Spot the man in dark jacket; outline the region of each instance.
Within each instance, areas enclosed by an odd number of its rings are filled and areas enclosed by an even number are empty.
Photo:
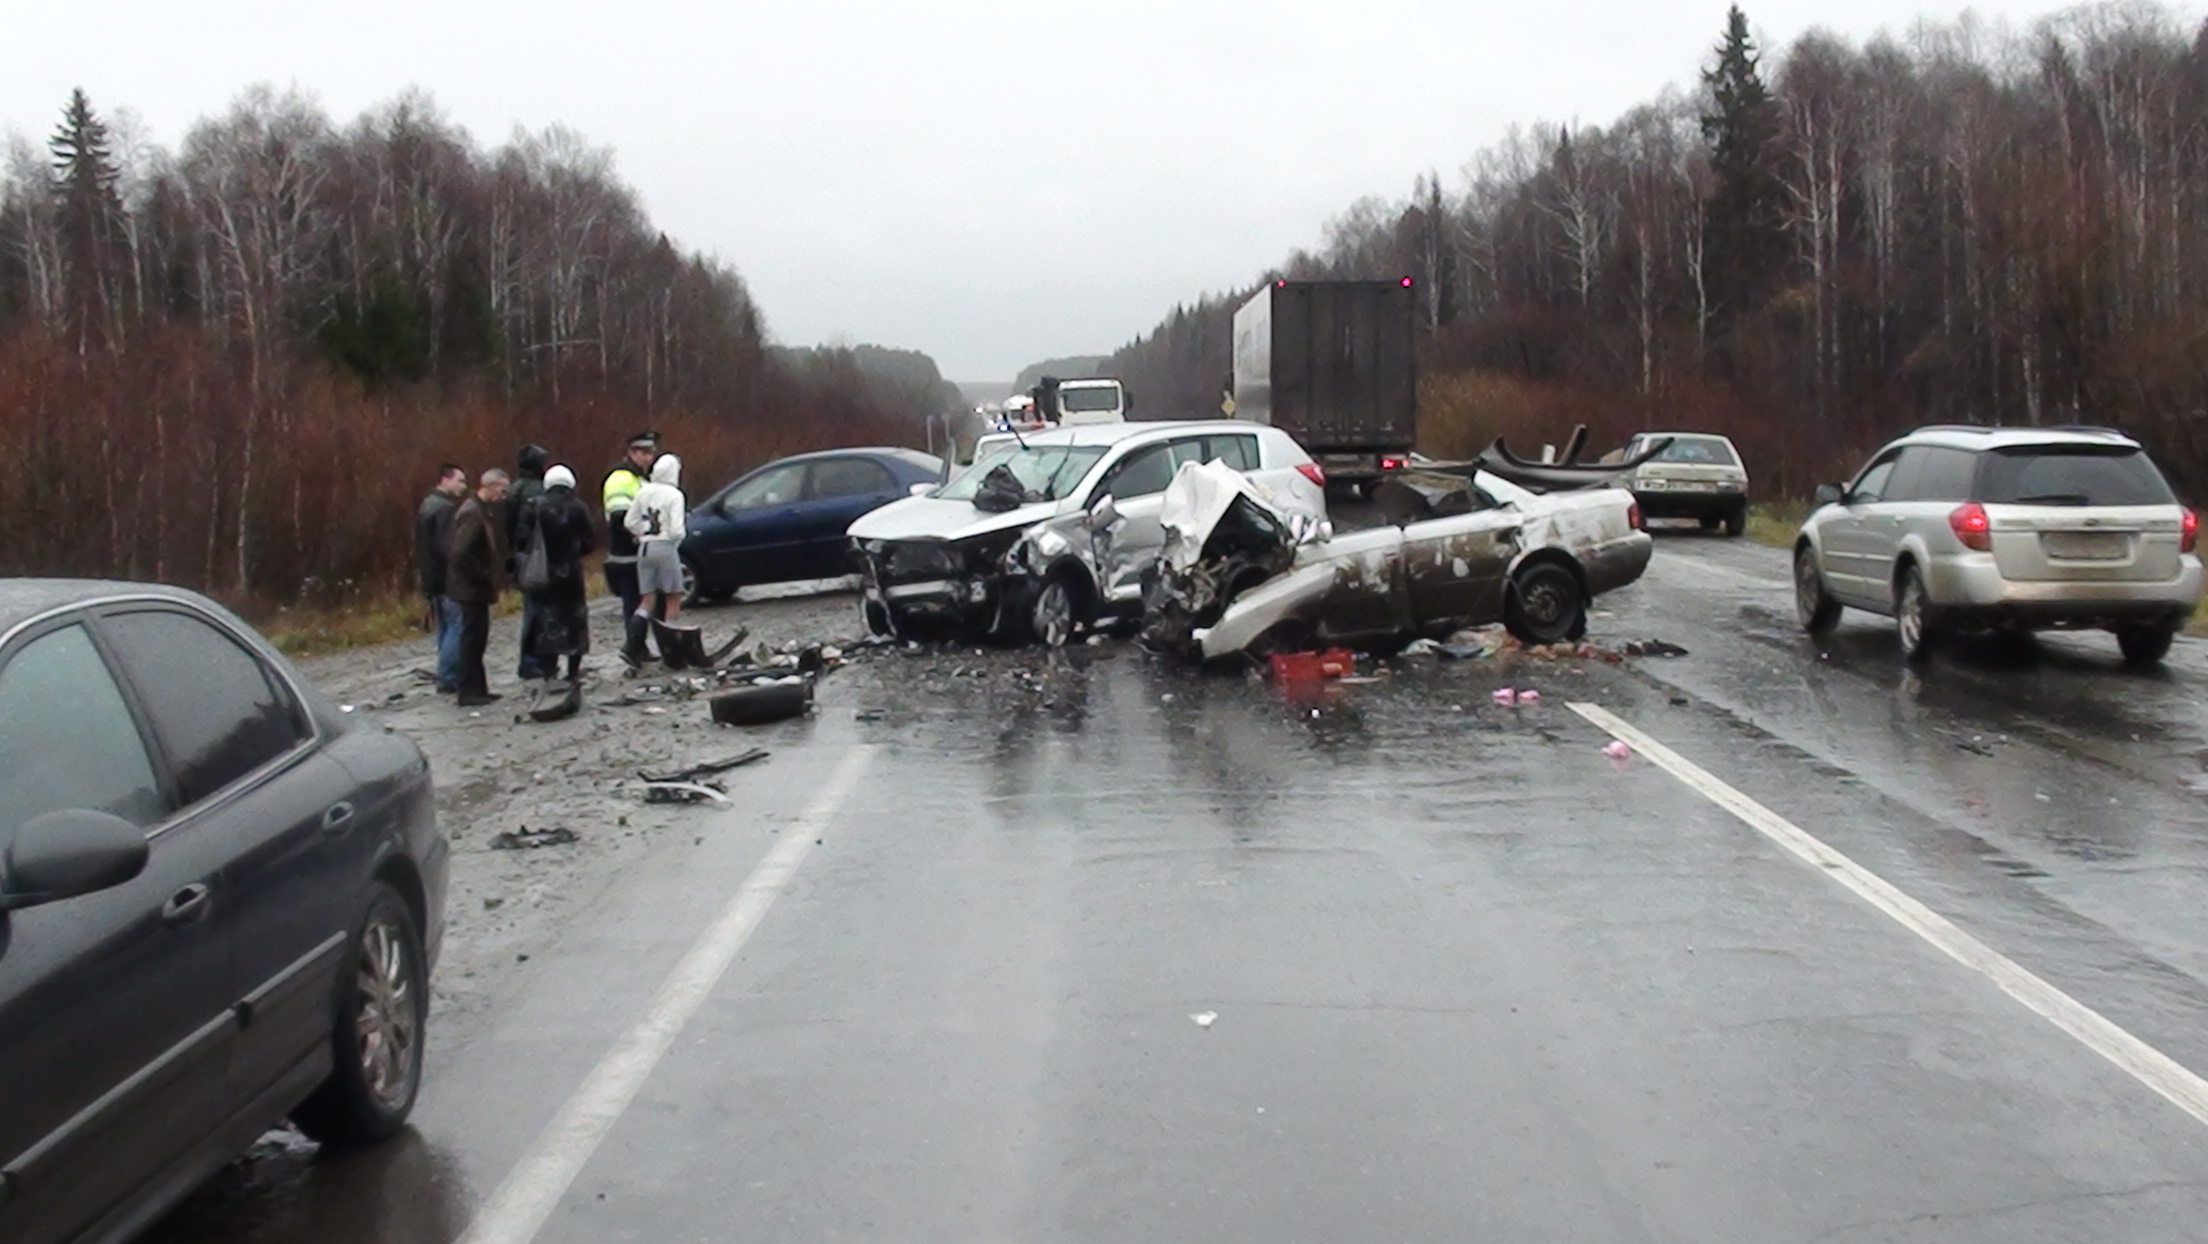
[[[521,531],[525,538],[542,544],[548,581],[540,590],[525,592],[531,618],[523,627],[522,651],[541,660],[546,680],[553,678],[560,658],[565,658],[567,680],[572,683],[580,677],[582,659],[589,649],[588,605],[583,562],[596,546],[592,520],[583,502],[574,494],[575,476],[565,465],[555,465],[545,474],[546,491],[521,512]]]
[[[525,547],[522,537],[521,516],[545,491],[544,474],[550,461],[548,451],[536,444],[525,444],[517,453],[518,474],[513,483],[505,507],[505,548],[508,553],[507,571],[511,576],[518,568],[514,561],[524,553]],[[548,676],[549,672],[524,643],[519,656],[517,678],[527,681]],[[534,602],[525,595],[523,603],[523,634],[529,633],[533,619]]]
[[[461,505],[454,516],[447,568],[446,594],[457,604],[460,616],[458,703],[465,708],[495,703],[500,697],[489,692],[485,665],[491,608],[497,600],[507,558],[505,516],[500,508],[506,497],[510,477],[496,468],[484,472],[474,496]]]
[[[446,594],[447,562],[452,526],[459,499],[467,493],[466,471],[454,463],[440,465],[437,485],[418,507],[415,523],[415,546],[421,586],[434,627],[437,653],[435,684],[440,692],[451,693],[456,690],[459,655],[459,613]]]

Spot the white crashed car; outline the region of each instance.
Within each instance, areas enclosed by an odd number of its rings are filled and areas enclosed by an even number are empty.
[[[1176,469],[1202,462],[1250,482],[1275,508],[1324,519],[1324,473],[1289,435],[1273,427],[1230,421],[1157,422],[1069,426],[995,442],[968,469],[941,487],[879,508],[854,521],[847,533],[864,577],[864,612],[871,631],[903,637],[962,637],[1062,645],[1082,629],[1140,621],[1144,584],[1166,540],[1159,513]]]
[[[1183,519],[1171,532],[1153,595],[1152,640],[1205,660],[1342,645],[1370,650],[1392,648],[1419,637],[1441,637],[1461,627],[1501,622],[1528,645],[1575,640],[1584,635],[1587,605],[1594,596],[1635,581],[1648,565],[1652,547],[1631,493],[1611,486],[1537,494],[1481,470],[1454,485],[1451,508],[1465,511],[1343,534],[1300,526],[1230,475],[1185,467],[1167,496],[1167,515]]]

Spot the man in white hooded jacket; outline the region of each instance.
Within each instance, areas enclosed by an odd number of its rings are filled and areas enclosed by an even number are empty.
[[[683,590],[682,569],[678,549],[686,534],[686,499],[680,487],[680,459],[672,453],[662,455],[653,465],[649,481],[641,486],[624,519],[625,527],[638,538],[638,572],[641,606],[626,624],[632,639],[631,648],[642,650],[634,641],[647,632],[656,607],[664,600],[664,612],[656,615],[671,623],[678,619]]]

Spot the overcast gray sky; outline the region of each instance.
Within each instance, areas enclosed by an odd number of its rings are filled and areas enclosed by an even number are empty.
[[[1366,193],[1399,196],[1429,167],[1447,178],[1514,122],[1607,120],[1695,73],[1723,25],[1724,0],[1364,0],[1359,4],[1272,0],[816,0],[714,4],[653,0],[382,0],[374,5],[266,0],[0,0],[0,125],[43,140],[73,85],[84,85],[99,109],[133,108],[165,147],[257,80],[311,91],[341,123],[412,84],[426,89],[485,146],[524,126],[566,122],[617,153],[617,168],[671,236],[736,264],[783,342],[872,342],[927,350],[954,380],[995,380],[1049,355],[1110,350],[1151,326],[1173,303],[1241,283],[1318,237],[1323,221]],[[1962,11],[1938,0],[1752,0],[1744,6],[1756,29],[1780,46],[1815,24],[1856,37]],[[1983,0],[1976,12],[2021,26],[2066,5],[2035,0]]]

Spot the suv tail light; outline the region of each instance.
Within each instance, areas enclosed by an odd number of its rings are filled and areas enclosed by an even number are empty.
[[[1296,469],[1315,485],[1323,489],[1326,484],[1326,476],[1323,468],[1314,462],[1306,462],[1297,465]]]
[[[2198,513],[2187,507],[2182,513],[2181,553],[2193,553],[2196,549],[2198,539],[2200,522]]]
[[[1383,472],[1392,472],[1405,470],[1409,464],[1406,458],[1386,456],[1380,460],[1380,465]]]
[[[1644,530],[1644,522],[1642,513],[1637,501],[1629,502],[1627,515],[1629,526],[1634,531]]]
[[[1979,503],[1971,502],[1958,507],[1950,515],[1950,526],[1957,538],[1966,548],[1977,551],[1991,551],[1990,519],[1984,507]]]

